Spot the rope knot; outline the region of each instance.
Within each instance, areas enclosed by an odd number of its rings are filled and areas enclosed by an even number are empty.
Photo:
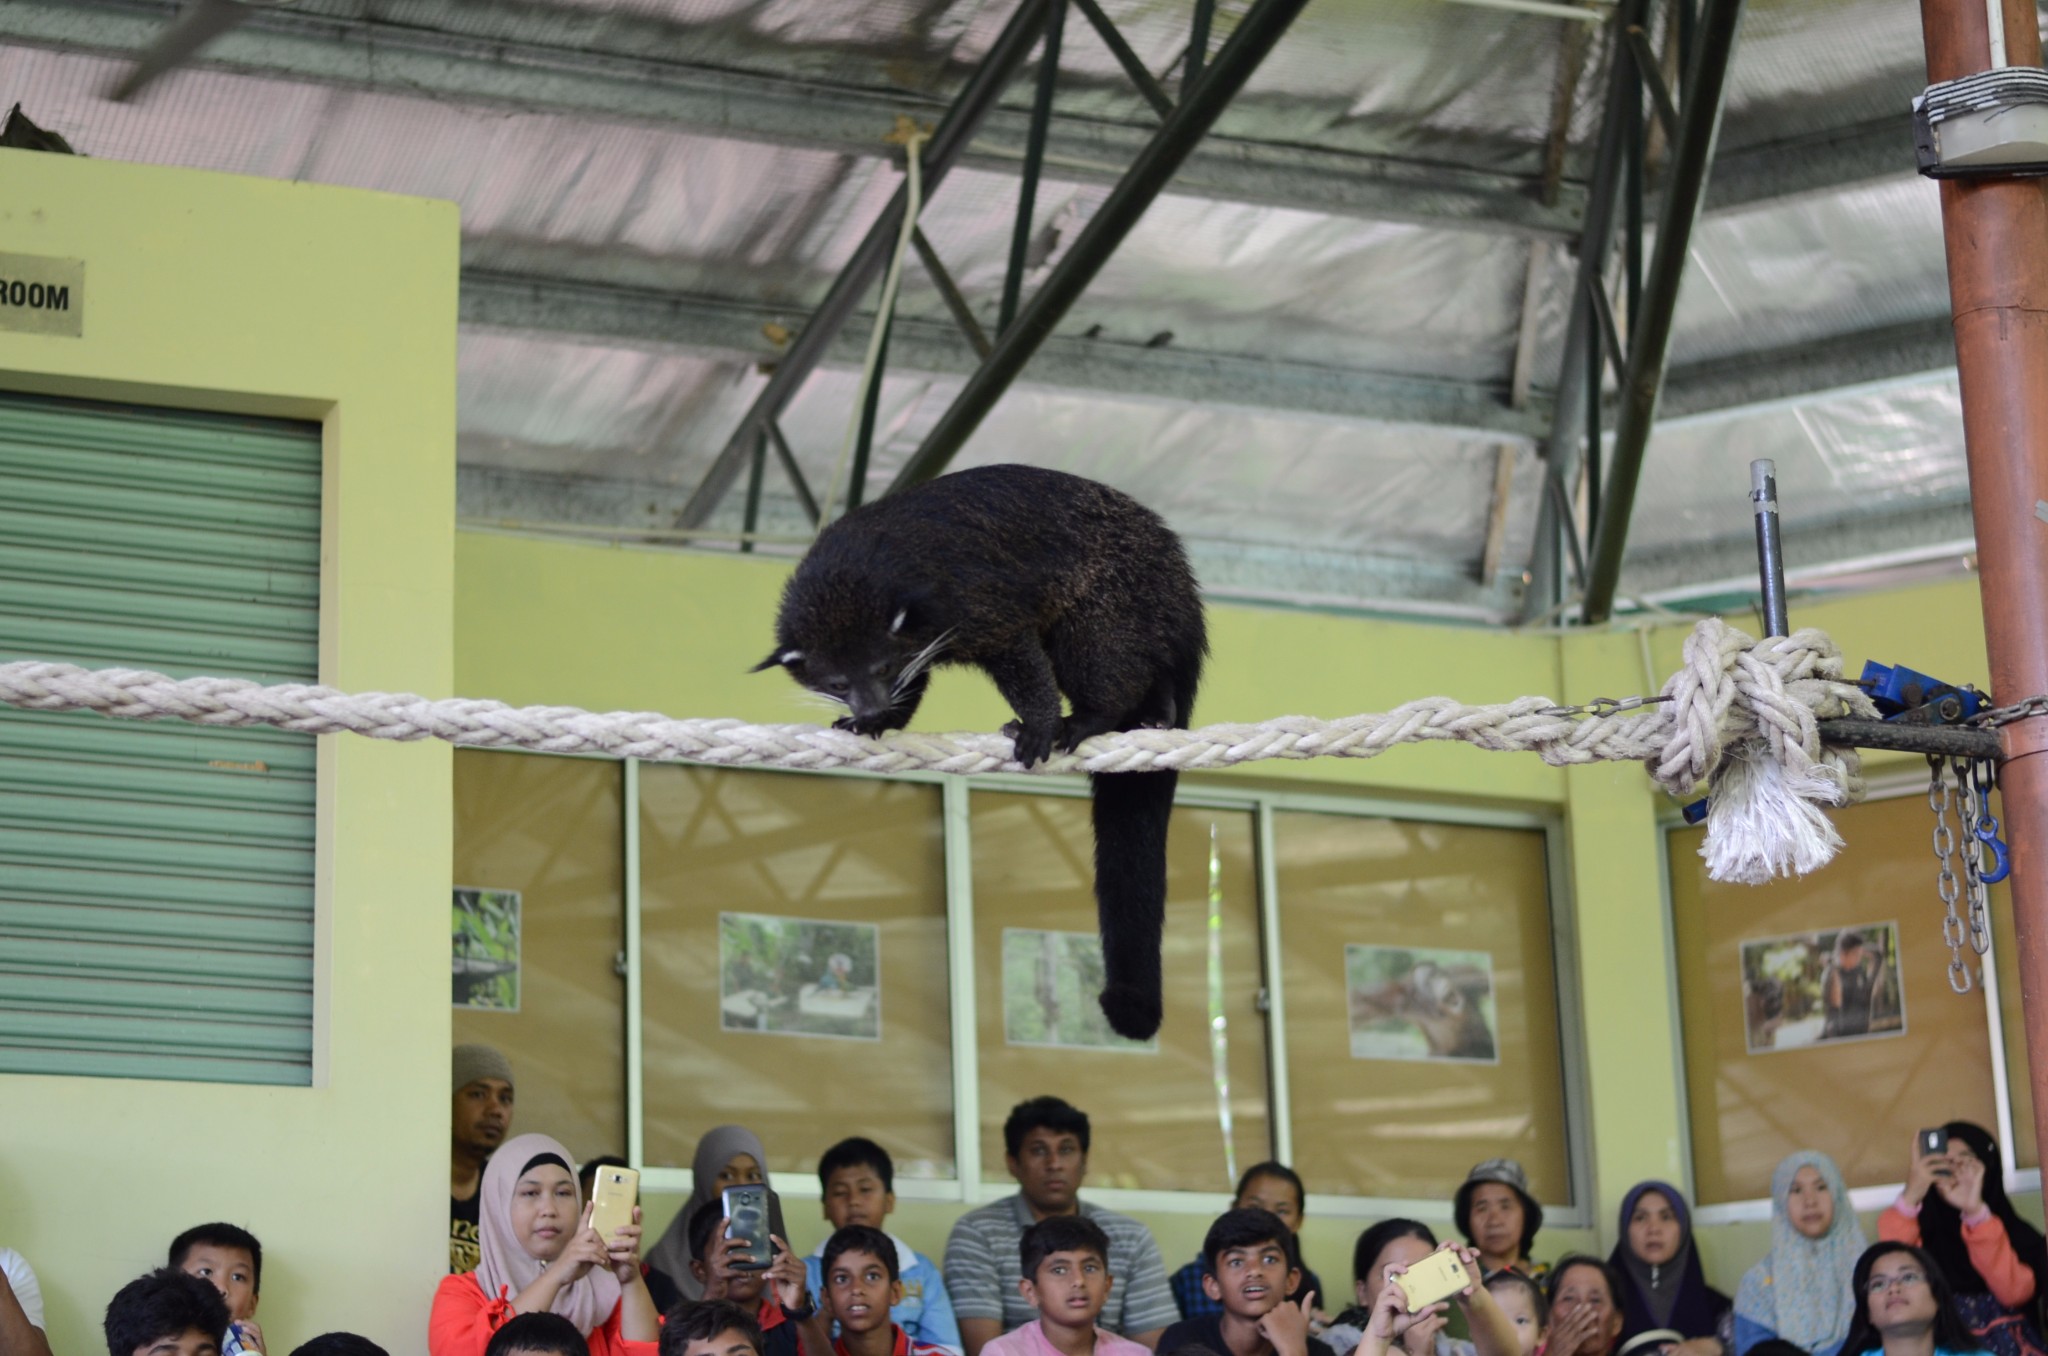
[[[1843,842],[1823,810],[1853,803],[1863,795],[1858,751],[1820,742],[1819,721],[1844,716],[1877,717],[1868,695],[1842,677],[1843,657],[1825,632],[1809,629],[1760,641],[1716,618],[1699,622],[1685,643],[1683,668],[1666,684],[1668,741],[1650,761],[1651,775],[1672,795],[1683,798],[1707,781],[1710,801],[1707,837],[1701,849],[1712,879],[1757,884],[1781,874],[1805,874],[1829,862]]]

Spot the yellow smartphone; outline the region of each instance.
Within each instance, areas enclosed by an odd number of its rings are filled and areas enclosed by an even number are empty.
[[[1408,1312],[1415,1313],[1427,1306],[1452,1297],[1474,1283],[1471,1274],[1454,1251],[1440,1250],[1409,1266],[1405,1272],[1396,1278],[1407,1300]]]
[[[632,1168],[605,1166],[597,1170],[593,1186],[591,1226],[608,1245],[616,1229],[631,1225],[633,1210],[637,1202],[637,1193],[640,1174]]]

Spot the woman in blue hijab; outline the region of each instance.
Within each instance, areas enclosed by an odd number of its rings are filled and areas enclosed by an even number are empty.
[[[1738,1356],[1764,1341],[1782,1338],[1817,1356],[1835,1356],[1858,1310],[1850,1282],[1857,1262],[1867,1245],[1839,1169],[1827,1154],[1802,1150],[1786,1157],[1775,1169],[1772,1181],[1772,1246],[1770,1252],[1743,1276],[1736,1298],[1734,1344]]]
[[[1707,1284],[1693,1241],[1689,1210],[1677,1187],[1656,1180],[1638,1183],[1625,1196],[1620,1213],[1620,1237],[1609,1262],[1624,1278],[1622,1347],[1639,1334],[1661,1330],[1678,1334],[1690,1356],[1719,1356],[1723,1349],[1722,1339],[1731,1306],[1728,1297]]]

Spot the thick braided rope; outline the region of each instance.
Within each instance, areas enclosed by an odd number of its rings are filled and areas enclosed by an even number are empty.
[[[1490,750],[1532,752],[1554,766],[1645,758],[1665,787],[1683,795],[1710,773],[1731,747],[1761,738],[1798,783],[1833,767],[1814,730],[1814,709],[1849,705],[1855,689],[1839,682],[1840,658],[1819,631],[1757,644],[1721,622],[1702,622],[1686,645],[1686,667],[1667,684],[1664,705],[1577,717],[1538,695],[1493,705],[1467,705],[1446,697],[1425,698],[1379,713],[1328,720],[1297,716],[1191,730],[1140,730],[1099,736],[1032,769],[1051,773],[1210,769],[1265,759],[1368,758],[1411,741],[1459,741]],[[477,699],[430,700],[405,693],[346,693],[327,687],[204,677],[177,680],[147,671],[23,661],[0,665],[0,703],[41,711],[91,711],[123,719],[179,719],[213,726],[269,726],[311,734],[347,732],[385,740],[441,739],[456,745],[714,764],[895,772],[929,770],[962,774],[1027,770],[1011,758],[1011,740],[1002,734],[894,732],[878,739],[808,725],[757,725],[731,719],[677,719],[646,712],[593,713],[570,707],[518,707]]]

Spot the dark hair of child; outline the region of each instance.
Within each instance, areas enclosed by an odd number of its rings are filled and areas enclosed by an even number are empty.
[[[1530,1303],[1538,1329],[1548,1327],[1549,1302],[1540,1283],[1525,1274],[1504,1268],[1488,1274],[1481,1283],[1490,1291],[1521,1290]]]
[[[836,1173],[847,1168],[864,1166],[872,1169],[880,1179],[885,1191],[893,1192],[893,1160],[886,1150],[872,1140],[864,1137],[851,1137],[842,1140],[830,1147],[819,1159],[818,1172],[821,1189],[830,1190],[830,1178]]]
[[[217,1343],[223,1338],[230,1321],[226,1301],[210,1282],[168,1266],[149,1272],[124,1286],[110,1301],[104,1317],[104,1332],[110,1356],[134,1356],[135,1351],[148,1348],[165,1338],[176,1338],[193,1331],[205,1333]]]
[[[1244,1172],[1238,1181],[1235,1198],[1241,1199],[1252,1182],[1263,1177],[1275,1178],[1291,1184],[1296,1194],[1296,1205],[1298,1210],[1305,1210],[1306,1199],[1304,1182],[1293,1169],[1276,1161],[1267,1161],[1255,1165]]]
[[[698,1261],[704,1261],[714,1235],[724,1221],[724,1209],[722,1200],[714,1199],[703,1204],[691,1218],[688,1225],[688,1239],[691,1258]]]
[[[1295,1236],[1279,1217],[1266,1210],[1257,1208],[1242,1208],[1228,1211],[1213,1223],[1205,1236],[1202,1253],[1212,1272],[1216,1269],[1218,1259],[1225,1251],[1270,1243],[1283,1250],[1290,1270],[1300,1267]]]
[[[711,1341],[727,1331],[738,1331],[758,1356],[763,1346],[763,1337],[755,1315],[739,1304],[725,1300],[682,1301],[665,1315],[659,1339],[658,1356],[683,1356],[692,1341]]]
[[[586,1203],[591,1197],[596,1174],[599,1169],[607,1167],[629,1167],[630,1165],[625,1158],[615,1155],[598,1155],[583,1162],[577,1170],[577,1177]]]
[[[1094,1252],[1106,1267],[1109,1259],[1109,1239],[1099,1225],[1081,1215],[1053,1215],[1039,1221],[1023,1233],[1020,1243],[1020,1257],[1023,1279],[1035,1281],[1038,1270],[1048,1256],[1061,1252]]]
[[[313,1337],[292,1351],[291,1356],[390,1356],[386,1350],[369,1339],[356,1334],[344,1332],[333,1332]]]
[[[204,1245],[220,1248],[247,1251],[252,1261],[252,1291],[261,1294],[262,1248],[257,1238],[248,1231],[230,1223],[216,1222],[196,1226],[179,1234],[169,1247],[168,1265],[173,1268],[181,1268],[192,1247]]]
[[[1391,1218],[1374,1224],[1361,1232],[1355,1244],[1353,1272],[1355,1282],[1365,1282],[1376,1261],[1388,1245],[1402,1238],[1412,1237],[1424,1242],[1433,1250],[1438,1244],[1438,1239],[1426,1224],[1408,1218]]]
[[[543,1311],[519,1314],[509,1320],[492,1335],[483,1356],[588,1356],[588,1342],[573,1322],[558,1314]]]
[[[899,1261],[894,1243],[883,1231],[868,1226],[852,1225],[837,1230],[824,1245],[821,1266],[823,1275],[829,1278],[833,1264],[842,1255],[852,1252],[872,1255],[882,1264],[891,1283],[900,1280]]]
[[[1004,1126],[1004,1137],[1007,1154],[1014,1158],[1020,1154],[1024,1137],[1034,1129],[1046,1129],[1058,1134],[1070,1133],[1076,1136],[1084,1155],[1090,1148],[1090,1124],[1088,1116],[1060,1098],[1049,1096],[1040,1096],[1018,1104],[1009,1113]]]

